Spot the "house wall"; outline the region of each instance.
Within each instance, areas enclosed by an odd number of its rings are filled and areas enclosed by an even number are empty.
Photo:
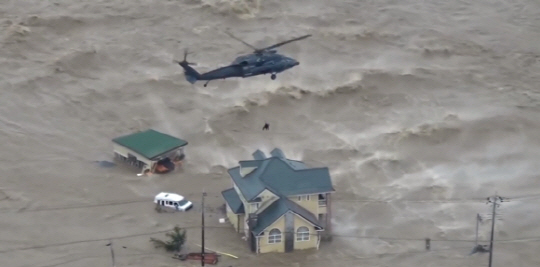
[[[259,197],[260,197],[262,202],[264,202],[273,199],[277,198],[277,196],[269,190],[265,189],[265,190],[261,192],[258,196]]]
[[[233,213],[231,208],[230,207],[226,201],[226,213],[227,217],[234,228],[238,233],[238,221],[239,217],[237,214]]]
[[[248,204],[243,195],[233,180],[233,187],[235,190],[244,206],[245,214],[249,214],[248,211],[249,207]],[[240,221],[239,226],[240,224],[240,231],[243,231],[245,236],[247,237],[249,234],[249,228],[246,220],[247,218],[246,216],[242,216],[242,218],[239,218]]]
[[[241,229],[245,230],[244,231],[244,235],[245,237],[249,237],[250,232],[249,230],[248,219],[248,215],[244,215],[244,217],[242,221],[244,223],[241,223]]]
[[[249,232],[249,230],[245,215],[241,215],[236,218],[239,220],[238,225],[240,226],[234,226],[234,227],[239,230],[236,231],[241,232],[243,231],[245,236],[248,236]],[[234,190],[235,190],[244,206],[245,214],[249,214],[248,212],[249,206],[243,195],[233,180],[233,186]]]
[[[180,147],[180,148],[175,149],[167,153],[162,155],[155,159],[155,161],[158,161],[165,158],[169,158],[169,159],[173,160],[178,156],[184,155],[184,147]]]
[[[303,207],[310,212],[315,215],[319,214],[318,199],[318,194],[311,194],[313,195],[309,195],[309,200],[304,199],[300,200],[297,198],[301,196],[300,195],[290,196],[289,199],[294,202]]]
[[[270,191],[266,189],[257,196],[262,199],[259,205],[259,211],[262,211],[269,206],[274,202],[279,199],[275,194]],[[251,211],[255,212],[254,210]]]
[[[309,200],[304,199],[303,197],[300,201],[297,197],[304,196],[308,196],[306,195],[301,195],[289,196],[288,198],[306,209],[315,215],[328,213],[328,209],[329,203],[330,193],[324,193],[326,196],[327,201],[326,202],[326,206],[320,206],[319,203],[319,194],[310,194],[309,196]]]
[[[233,187],[239,196],[240,199],[244,205],[245,213],[245,214],[254,213],[258,210],[255,205],[251,205],[255,203],[250,203],[246,200],[241,192],[234,182],[233,183]],[[271,204],[273,201],[277,200],[277,196],[268,190],[265,190],[257,196],[261,198],[261,202],[259,204],[259,208],[263,206],[267,206]]]
[[[137,160],[138,160],[144,163],[149,167],[152,166],[153,162],[152,161],[137,153],[125,147],[119,145],[115,143],[113,143],[113,151],[127,158],[128,157],[128,153],[131,154],[137,158]]]
[[[301,217],[297,215],[295,215],[294,220],[294,231],[295,229],[294,238],[295,238],[294,247],[295,250],[301,250],[306,249],[317,248],[318,242],[318,233],[315,229],[313,225],[308,222]],[[298,228],[303,226],[308,227],[309,231],[309,240],[307,241],[297,241],[297,234]]]
[[[285,221],[284,216],[282,216],[277,220],[264,231],[264,235],[259,237],[258,240],[259,249],[259,253],[280,252],[280,253],[285,251],[285,239],[284,241],[285,234],[284,236]],[[270,231],[275,228],[280,229],[282,232],[281,242],[280,243],[270,244],[268,242],[268,236]]]
[[[244,230],[245,224],[244,226],[245,219],[245,215],[241,214],[238,214],[238,225],[234,227],[238,230],[236,231],[239,232],[246,231]]]
[[[264,235],[258,238],[259,253],[267,253],[274,252],[281,253],[285,252],[285,216],[282,216],[275,222],[264,231]],[[294,216],[294,225],[293,227],[294,231],[293,235],[294,250],[301,250],[306,249],[317,248],[318,244],[318,233],[315,229],[314,226],[301,217],[293,213],[290,214]],[[282,234],[282,238],[280,243],[270,244],[268,242],[268,236],[270,231],[275,228],[281,229]],[[308,227],[310,235],[309,241],[297,241],[297,236],[296,232],[298,228],[304,226]]]
[[[327,197],[327,204],[324,206],[319,205],[318,200],[317,201],[318,212],[316,213],[320,214],[324,214],[328,213],[328,208],[327,210],[328,202],[328,198],[330,194],[328,194]],[[315,196],[318,198],[318,195]]]

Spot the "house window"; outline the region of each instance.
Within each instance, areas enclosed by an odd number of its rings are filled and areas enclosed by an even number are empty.
[[[302,226],[297,229],[296,240],[297,241],[309,241],[310,237],[309,228],[305,226]]]
[[[310,195],[301,195],[297,197],[298,199],[298,201],[309,201],[310,199]]]
[[[325,194],[319,194],[318,196],[318,200],[319,206],[325,206],[327,205],[327,201],[326,196]]]
[[[268,243],[271,244],[280,243],[282,235],[280,230],[276,228],[274,228],[269,232],[268,239]]]
[[[257,210],[260,206],[260,203],[251,203],[251,206],[253,210]]]

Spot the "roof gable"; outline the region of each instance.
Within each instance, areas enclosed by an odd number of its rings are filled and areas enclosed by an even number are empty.
[[[255,235],[259,235],[264,231],[271,225],[289,211],[301,217],[313,225],[318,228],[323,229],[323,227],[314,215],[301,206],[286,198],[280,198],[264,210],[258,214],[257,219],[257,225],[251,230]]]
[[[125,147],[149,159],[153,159],[160,155],[177,148],[187,145],[187,141],[151,129],[144,131],[122,136],[112,139],[113,142]]]

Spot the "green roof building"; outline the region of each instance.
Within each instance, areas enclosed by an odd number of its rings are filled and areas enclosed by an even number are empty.
[[[227,216],[237,232],[243,232],[249,241],[252,251],[259,253],[276,252],[289,252],[300,249],[318,248],[322,237],[328,236],[330,232],[330,195],[334,190],[328,168],[309,168],[303,162],[287,159],[284,154],[279,148],[274,148],[268,157],[259,149],[252,154],[253,160],[239,161],[239,166],[229,169],[228,173],[233,183],[233,187],[223,191],[222,194],[226,202]]]
[[[143,173],[148,172],[164,173],[174,169],[175,163],[179,162],[185,157],[184,152],[184,148],[189,142],[178,138],[152,129],[147,130],[122,136],[112,139],[114,152],[116,158],[127,162],[131,165],[141,169]]]

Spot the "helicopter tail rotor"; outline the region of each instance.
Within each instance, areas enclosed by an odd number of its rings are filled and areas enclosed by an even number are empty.
[[[182,61],[174,61],[177,63],[181,65],[196,65],[196,63],[188,62],[187,59],[187,55],[191,54],[191,52],[189,52],[187,48],[184,51],[184,57]]]
[[[184,57],[182,61],[174,61],[177,63],[183,68],[186,80],[190,83],[193,84],[199,79],[201,75],[196,70],[189,66],[191,65],[195,65],[195,63],[188,62],[187,59],[187,55],[190,54],[186,48],[184,52]]]

